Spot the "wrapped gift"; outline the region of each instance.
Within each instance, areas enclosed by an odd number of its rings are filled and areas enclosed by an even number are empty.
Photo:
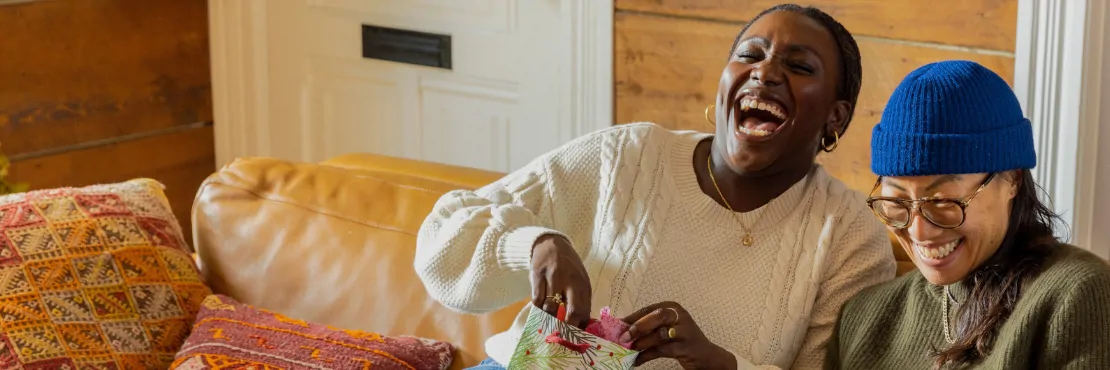
[[[617,370],[631,369],[639,352],[626,348],[628,344],[622,345],[568,324],[533,305],[529,305],[530,309],[521,338],[508,365],[507,370],[528,369],[611,369]],[[619,337],[620,329],[613,328],[624,323],[608,315],[608,308],[603,308],[601,319],[591,320],[589,327],[590,331],[610,338]]]

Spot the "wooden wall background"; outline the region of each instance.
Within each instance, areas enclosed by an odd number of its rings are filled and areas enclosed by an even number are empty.
[[[190,208],[200,182],[215,170],[208,44],[207,6],[205,0],[52,0],[0,6],[0,143],[13,163],[9,178],[17,182],[26,182],[36,189],[123,181],[138,177],[149,177],[164,182],[172,206],[185,231],[190,229]]]
[[[861,191],[868,192],[875,181],[869,167],[871,129],[878,121],[886,100],[904,76],[923,64],[944,59],[964,59],[978,61],[1012,82],[1017,10],[1017,0],[982,0],[946,1],[939,5],[917,0],[810,0],[796,3],[817,6],[839,20],[856,38],[863,60],[863,85],[854,119],[836,152],[818,157],[831,173]],[[615,0],[615,110],[617,122],[651,121],[671,128],[712,131],[712,127],[704,121],[703,111],[715,98],[717,84],[732,42],[744,23],[763,10],[782,2],[763,0]]]

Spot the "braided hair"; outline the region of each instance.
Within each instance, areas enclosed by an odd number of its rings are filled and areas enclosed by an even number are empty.
[[[729,51],[728,59],[730,59],[741,39],[751,25],[765,15],[779,11],[789,11],[806,16],[820,23],[832,35],[838,46],[840,67],[840,80],[837,87],[837,98],[847,101],[851,104],[845,124],[838,134],[842,137],[853,117],[862,82],[862,69],[860,52],[855,40],[849,31],[832,17],[818,8],[810,6],[804,7],[794,4],[780,4],[765,10],[760,13],[744,26],[735,39]]]

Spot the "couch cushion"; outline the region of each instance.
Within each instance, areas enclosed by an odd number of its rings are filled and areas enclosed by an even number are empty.
[[[206,298],[191,334],[170,369],[194,370],[211,369],[284,369],[301,368],[405,370],[412,369],[443,370],[452,361],[453,348],[449,343],[416,337],[382,335],[375,333],[337,328],[297,319],[244,304],[224,295],[212,295]]]
[[[450,342],[459,349],[454,368],[475,364],[484,357],[484,340],[507,327],[524,302],[487,315],[467,315],[452,311],[429,298],[413,267],[416,231],[442,193],[461,186],[422,176],[409,176],[391,171],[355,170],[329,165],[292,163],[274,159],[248,158],[235,161],[209,177],[198,192],[193,211],[194,242],[204,278],[215,293],[225,294],[241,302],[309,321],[390,335],[413,335]],[[421,172],[435,171],[435,165],[420,168]]]
[[[148,178],[120,183],[74,188],[42,190],[0,197],[0,364],[0,368],[71,369],[125,369],[166,368],[187,335],[202,301],[211,291],[201,283],[198,271],[186,251],[180,228],[163,193],[161,184]]]

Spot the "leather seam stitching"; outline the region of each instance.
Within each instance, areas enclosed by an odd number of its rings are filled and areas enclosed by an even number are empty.
[[[395,227],[385,226],[381,224],[358,220],[329,211],[322,210],[318,208],[297,203],[269,192],[264,193],[238,186],[233,185],[217,180],[213,180],[204,185],[216,184],[225,186],[248,193],[262,199],[290,205],[324,215],[356,223],[365,226],[397,232],[416,237],[416,233],[403,230]],[[414,190],[421,190],[432,194],[431,190],[417,188],[410,188]],[[390,182],[382,181],[391,184]]]

